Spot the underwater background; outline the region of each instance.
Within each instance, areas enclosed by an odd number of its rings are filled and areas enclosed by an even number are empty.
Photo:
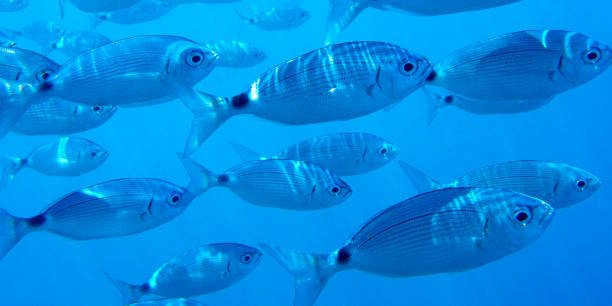
[[[610,232],[612,185],[611,143],[610,139],[612,106],[609,96],[612,73],[608,72],[590,82],[557,97],[553,102],[535,111],[513,115],[474,115],[457,108],[443,108],[430,126],[427,122],[428,103],[422,91],[415,92],[395,108],[349,121],[302,126],[286,126],[249,116],[233,117],[208,139],[192,158],[218,173],[241,162],[229,142],[241,143],[267,156],[303,139],[336,132],[368,132],[390,140],[402,150],[400,158],[442,182],[448,182],[470,170],[493,163],[524,159],[547,160],[566,163],[591,171],[602,181],[602,187],[594,196],[577,205],[558,211],[552,224],[539,240],[524,250],[487,265],[467,272],[395,279],[350,270],[332,277],[316,304],[320,305],[612,305],[612,236]],[[120,295],[102,271],[131,283],[143,283],[162,262],[200,245],[218,242],[237,242],[254,246],[263,241],[294,249],[328,254],[343,244],[365,221],[379,211],[417,193],[395,161],[375,172],[344,178],[354,190],[350,199],[338,206],[318,211],[289,211],[250,205],[222,187],[213,189],[196,199],[181,216],[155,229],[127,237],[76,242],[47,232],[36,232],[23,239],[0,263],[0,305],[120,305]],[[105,125],[81,134],[109,149],[111,157],[98,169],[77,178],[55,178],[27,169],[1,191],[0,206],[17,216],[32,217],[68,192],[111,179],[133,177],[159,178],[185,186],[189,179],[175,153],[182,151],[193,114],[178,101],[142,108],[122,108]],[[336,42],[366,40],[391,42],[424,55],[434,62],[458,48],[504,33],[532,29],[561,29],[579,32],[606,43],[612,43],[612,1],[526,0],[515,4],[487,10],[431,17],[368,9],[337,38]],[[114,40],[142,34],[173,34],[201,42],[223,39],[244,40],[266,51],[268,57],[264,63],[248,69],[217,68],[195,89],[229,97],[244,89],[258,75],[277,64],[322,46],[328,5],[326,0],[309,0],[302,5],[314,16],[304,25],[287,31],[267,32],[248,25],[235,14],[232,4],[197,4],[181,6],[155,22],[126,26],[104,23],[96,29]],[[228,289],[194,299],[213,305],[291,305],[293,298],[293,277],[266,254],[254,272]],[[33,0],[27,9],[14,13],[0,13],[0,27],[18,29],[34,21],[54,20],[72,31],[90,28],[88,16],[68,4],[65,18],[61,21],[56,1]],[[0,142],[1,155],[25,157],[34,147],[55,138],[9,134]],[[60,63],[68,59],[54,52],[51,57]],[[19,43],[19,47],[37,50],[36,44]]]

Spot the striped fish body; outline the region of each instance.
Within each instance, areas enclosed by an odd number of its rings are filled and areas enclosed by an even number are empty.
[[[390,9],[401,10],[423,15],[438,15],[455,13],[467,11],[481,10],[500,6],[521,1],[522,0],[440,0],[436,1],[422,0],[412,0],[408,1],[402,0],[370,0],[368,1],[362,1],[367,3],[371,6],[383,9]]]
[[[327,208],[339,204],[348,198],[352,192],[350,187],[341,179],[329,171],[316,165],[301,161],[285,160],[259,160],[246,162],[227,171],[225,177],[227,182],[222,183],[224,174],[218,177],[219,185],[225,186],[247,202],[257,205],[294,210],[310,210]]]
[[[88,106],[60,99],[53,98],[41,103],[32,105],[12,128],[13,131],[24,135],[65,135],[77,133],[92,129],[98,127],[110,119],[116,112],[118,108],[115,106]]]
[[[511,190],[525,194],[545,201],[557,209],[573,205],[589,197],[599,189],[601,183],[597,177],[584,170],[564,164],[540,161],[516,161],[486,166],[468,173],[447,186],[462,187],[472,187],[495,188]]]
[[[542,31],[522,31],[499,36],[456,51],[436,65],[428,84],[443,88],[469,100],[499,101],[516,100],[549,100],[556,95],[586,82],[603,72],[609,65],[610,52],[609,47],[580,34],[565,31],[551,30]]]
[[[399,149],[389,142],[379,137],[370,134],[362,133],[337,133],[309,139],[285,149],[278,157],[282,159],[299,160],[315,164],[327,169],[340,176],[349,175],[354,175],[368,172],[383,166],[395,158],[399,153]]]
[[[88,172],[100,166],[105,161],[108,156],[107,150],[99,145],[86,139],[75,137],[63,137],[35,149],[27,158],[27,166],[40,172],[48,175],[59,176],[77,176]]]
[[[278,66],[263,75],[250,86],[246,93],[233,98],[234,111],[253,114],[259,117],[288,124],[303,124],[350,119],[374,112],[400,101],[422,85],[431,68],[426,59],[400,47],[388,43],[372,42],[352,42],[328,46],[308,53]]]
[[[177,97],[175,93],[164,81],[170,81],[179,83],[183,86],[190,88],[210,73],[214,66],[216,55],[207,49],[193,42],[183,38],[172,36],[139,36],[117,41],[86,52],[72,59],[60,67],[49,79],[45,87],[48,94],[54,96],[84,104],[98,105],[132,104],[153,101],[159,103],[171,100]]]
[[[0,47],[0,77],[1,79],[32,83],[38,83],[44,81],[44,79],[52,74],[59,66],[57,63],[43,55],[25,49]]]
[[[259,250],[244,245],[231,243],[222,243],[202,246],[191,250],[183,255],[172,259],[163,265],[156,271],[148,282],[150,288],[148,293],[166,297],[191,297],[209,293],[224,289],[239,281],[252,272],[259,262],[262,256]]]
[[[372,273],[393,277],[402,277],[469,270],[496,260],[519,250],[527,246],[539,237],[549,224],[554,211],[551,206],[540,200],[514,192],[491,189],[453,188],[439,190],[420,195],[395,205],[380,213],[359,230],[346,246],[336,252],[338,269],[353,268]]]
[[[71,193],[59,200],[42,214],[30,219],[26,219],[29,231],[38,230],[44,230],[75,239],[83,240],[123,236],[138,233],[158,226],[169,221],[180,214],[187,206],[191,200],[184,188],[162,180],[154,179],[122,179],[103,183]]]
[[[65,1],[67,1],[71,3],[75,6],[82,11],[90,13],[103,12],[108,11],[112,11],[121,9],[126,8],[139,2],[141,0],[104,0],[98,1],[84,0],[60,0],[61,7]]]

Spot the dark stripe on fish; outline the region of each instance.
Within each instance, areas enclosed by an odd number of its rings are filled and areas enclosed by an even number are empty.
[[[34,227],[38,227],[42,225],[46,220],[46,218],[44,214],[40,214],[40,215],[27,219],[27,222],[29,226]]]

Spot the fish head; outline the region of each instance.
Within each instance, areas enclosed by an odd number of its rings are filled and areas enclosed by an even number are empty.
[[[108,105],[94,105],[92,106],[78,105],[77,116],[87,121],[98,122],[102,122],[107,120],[115,114],[118,109],[118,106]]]
[[[605,71],[612,63],[612,51],[609,46],[601,42],[592,39],[584,35],[572,32],[568,32],[565,37],[564,48],[564,53],[559,66],[561,74],[571,82],[577,85],[583,84],[591,80]]]
[[[397,49],[392,57],[382,61],[378,69],[376,76],[376,84],[388,98],[395,100],[401,100],[422,86],[432,71],[432,67],[428,60],[424,57],[404,49]]]
[[[252,61],[254,65],[260,64],[261,63],[267,58],[267,54],[262,50],[258,48],[254,47],[250,47],[249,49],[249,53],[251,56]]]
[[[487,206],[488,212],[486,215],[487,219],[483,230],[484,236],[494,243],[497,248],[515,251],[524,248],[539,238],[551,222],[554,215],[554,208],[549,204],[541,200],[516,192],[500,190],[491,190],[491,201]]]
[[[380,167],[386,164],[394,159],[398,156],[400,152],[399,148],[392,143],[376,136],[367,137],[362,160],[362,161],[370,165],[372,169]]]
[[[167,182],[163,182],[159,187],[159,189],[152,200],[151,210],[153,215],[162,215],[175,214],[175,212],[184,210],[190,203],[193,198],[187,190],[179,186]]]
[[[559,180],[552,191],[554,195],[556,208],[564,207],[572,205],[587,199],[600,189],[601,183],[598,177],[580,168],[562,164],[558,166],[559,176]]]
[[[88,169],[92,169],[96,168],[105,162],[109,155],[108,150],[100,145],[93,142],[89,140],[81,138],[71,137],[70,141],[76,144],[74,145],[79,148],[79,156],[80,162],[87,166]]]
[[[252,247],[235,243],[218,243],[209,245],[209,250],[213,253],[217,253],[217,256],[226,258],[226,272],[229,277],[228,280],[232,282],[238,281],[253,271],[258,265],[263,255],[261,251]]]
[[[186,84],[193,85],[206,77],[215,67],[219,56],[213,51],[201,45],[185,40],[180,40],[170,45],[166,57],[166,73],[172,80],[181,82]]]
[[[324,169],[327,173],[326,178],[316,184],[312,191],[311,196],[319,203],[324,207],[330,207],[338,204],[344,201],[350,197],[352,193],[351,187],[344,181],[339,177],[325,169]],[[326,203],[328,204],[321,204]]]

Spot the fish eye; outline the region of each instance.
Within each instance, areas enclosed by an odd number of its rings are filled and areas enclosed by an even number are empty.
[[[529,222],[531,218],[531,213],[529,210],[525,209],[519,209],[514,212],[514,216],[516,220],[524,225],[528,223],[530,223]]]
[[[44,69],[39,72],[37,76],[37,80],[41,82],[45,80],[51,76],[52,72],[52,71],[48,69]]]
[[[172,192],[168,197],[168,203],[172,205],[176,205],[182,198],[181,194],[177,192]]]
[[[380,147],[378,150],[378,153],[383,156],[385,156],[388,152],[388,151],[387,147],[383,146],[384,147]]]
[[[601,58],[601,50],[598,48],[595,47],[591,49],[586,51],[583,56],[583,60],[587,63],[592,64],[598,63]]]
[[[341,189],[340,187],[333,185],[335,186],[330,186],[328,189],[329,193],[333,195],[338,195],[340,193]]]
[[[245,264],[249,264],[253,259],[254,255],[250,253],[246,253],[242,255],[240,259],[241,263]]]
[[[580,178],[576,180],[576,186],[578,191],[584,191],[588,186],[588,184],[586,180]]]
[[[413,75],[416,71],[418,66],[416,62],[409,60],[404,62],[400,70],[401,73],[405,75]]]
[[[93,158],[94,158],[98,155],[96,151],[91,151],[89,154],[90,157]]]
[[[189,66],[196,67],[200,66],[204,60],[205,57],[203,53],[199,50],[195,50],[191,52],[190,52],[186,58],[186,62]]]

